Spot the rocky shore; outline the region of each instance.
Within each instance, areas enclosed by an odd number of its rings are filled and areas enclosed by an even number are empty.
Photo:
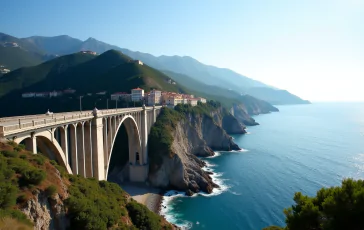
[[[177,122],[174,126],[174,130],[172,131],[173,141],[171,145],[171,155],[162,155],[161,164],[157,165],[151,165],[152,169],[149,175],[150,184],[156,187],[168,189],[175,189],[181,191],[185,191],[188,196],[201,191],[207,193],[211,193],[213,189],[219,186],[212,181],[210,174],[202,169],[206,163],[197,157],[201,157],[214,156],[214,151],[223,151],[240,150],[239,146],[235,144],[231,138],[222,127],[223,119],[223,115],[214,113],[212,117],[204,114],[186,114],[184,119]],[[245,127],[241,125],[241,131],[245,131]],[[232,121],[238,123],[237,121],[232,119]]]

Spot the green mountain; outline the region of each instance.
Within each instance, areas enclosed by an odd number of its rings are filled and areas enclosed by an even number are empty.
[[[0,116],[10,116],[24,114],[42,113],[50,108],[55,112],[75,110],[79,110],[79,96],[84,96],[83,101],[83,109],[92,109],[97,102],[99,108],[105,108],[106,100],[112,92],[125,91],[130,92],[130,88],[141,87],[148,91],[151,89],[159,89],[164,91],[187,92],[186,89],[180,86],[167,83],[169,77],[163,73],[146,65],[139,65],[134,60],[118,51],[111,50],[99,55],[94,55],[80,52],[59,57],[36,66],[20,68],[5,75],[0,80],[0,106],[9,109],[0,111]],[[38,98],[26,99],[21,98],[21,94],[25,92],[38,92],[58,90],[63,90],[69,88],[75,89],[77,93],[68,97],[49,99],[42,99]],[[107,94],[101,98],[95,94],[101,91],[107,91]],[[92,97],[87,95],[92,93]],[[102,99],[102,103],[98,101]]]
[[[85,62],[90,60],[94,58],[94,56],[89,54],[76,53],[71,55],[64,56],[48,61],[36,66],[20,68],[7,74],[0,78],[0,97],[12,92],[16,92],[19,93],[25,90],[30,89],[37,91],[51,90],[51,88],[56,86],[51,85],[47,85],[44,89],[42,84],[44,83],[49,84],[51,80],[61,75],[66,72],[73,67],[77,65]],[[35,87],[38,83],[40,87]]]
[[[19,47],[5,47],[0,45],[0,66],[5,66],[5,68],[12,70],[22,67],[31,66],[39,64],[43,61],[43,56],[36,53],[31,53]]]
[[[0,66],[5,66],[5,68],[12,70],[22,67],[38,65],[44,61],[49,60],[56,56],[52,54],[48,54],[35,44],[33,44],[27,41],[22,40],[6,34],[0,33]]]
[[[91,50],[98,53],[102,53],[108,50],[113,49],[121,51],[125,54],[134,59],[139,60],[156,69],[169,71],[186,75],[198,81],[208,85],[217,86],[235,91],[239,94],[251,94],[260,99],[269,101],[274,104],[293,104],[310,103],[288,92],[277,89],[258,81],[252,79],[237,73],[229,69],[206,65],[188,56],[161,56],[157,57],[150,54],[126,49],[105,43],[92,38],[83,41],[63,35],[62,36],[48,37],[35,36],[21,39],[22,41],[34,45],[50,54],[64,55],[84,50]]]

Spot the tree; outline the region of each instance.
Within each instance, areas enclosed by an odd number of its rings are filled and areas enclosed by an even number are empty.
[[[310,197],[303,195],[299,192],[295,194],[294,198],[295,204],[291,207],[284,210],[286,217],[286,230],[332,230],[351,229],[355,230],[364,229],[364,181],[362,180],[344,179],[341,186],[320,189],[317,193],[315,197]]]

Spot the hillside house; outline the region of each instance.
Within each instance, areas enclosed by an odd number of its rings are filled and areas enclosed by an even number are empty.
[[[131,94],[129,94],[125,92],[117,92],[112,94],[111,95],[111,100],[115,100],[119,101],[120,100],[127,101],[131,101]]]
[[[161,104],[162,92],[158,90],[154,90],[150,91],[150,92],[147,97],[147,103],[149,106],[153,105],[157,105]]]
[[[142,101],[144,98],[144,90],[140,88],[134,88],[136,89],[132,89],[131,92],[131,100],[134,101]]]
[[[35,97],[35,93],[33,92],[25,92],[27,93],[22,93],[22,98],[31,98]]]

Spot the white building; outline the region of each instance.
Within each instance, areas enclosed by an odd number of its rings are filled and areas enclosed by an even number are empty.
[[[36,92],[35,95],[35,97],[49,97],[50,93],[48,92]]]
[[[199,102],[204,103],[206,103],[206,99],[201,97],[199,97],[197,98]]]
[[[147,99],[147,103],[149,106],[153,105],[157,105],[161,104],[161,98],[162,92],[158,90],[152,90],[148,95]]]
[[[140,88],[134,88],[136,89],[132,89],[131,92],[131,100],[134,101],[139,101],[143,100],[144,96],[144,90]]]
[[[73,94],[77,91],[76,90],[69,88],[65,90],[62,92],[65,94]]]
[[[135,64],[136,63],[140,65],[143,65],[143,62],[139,60],[135,60]]]
[[[63,92],[59,91],[53,91],[49,93],[49,96],[52,97],[58,97],[63,95]]]
[[[35,93],[33,92],[27,92],[22,94],[22,98],[31,98],[35,97]]]
[[[0,72],[1,74],[5,74],[10,72],[10,70],[5,68],[0,68]]]
[[[121,100],[130,101],[131,99],[131,94],[129,94],[125,92],[117,92],[113,94],[111,94],[111,100],[117,100],[117,101]]]
[[[107,92],[105,91],[100,91],[102,92],[97,92],[96,95],[106,95]]]
[[[190,104],[192,106],[196,106],[198,103],[198,99],[194,98],[190,98],[189,100],[188,98],[188,104]]]

